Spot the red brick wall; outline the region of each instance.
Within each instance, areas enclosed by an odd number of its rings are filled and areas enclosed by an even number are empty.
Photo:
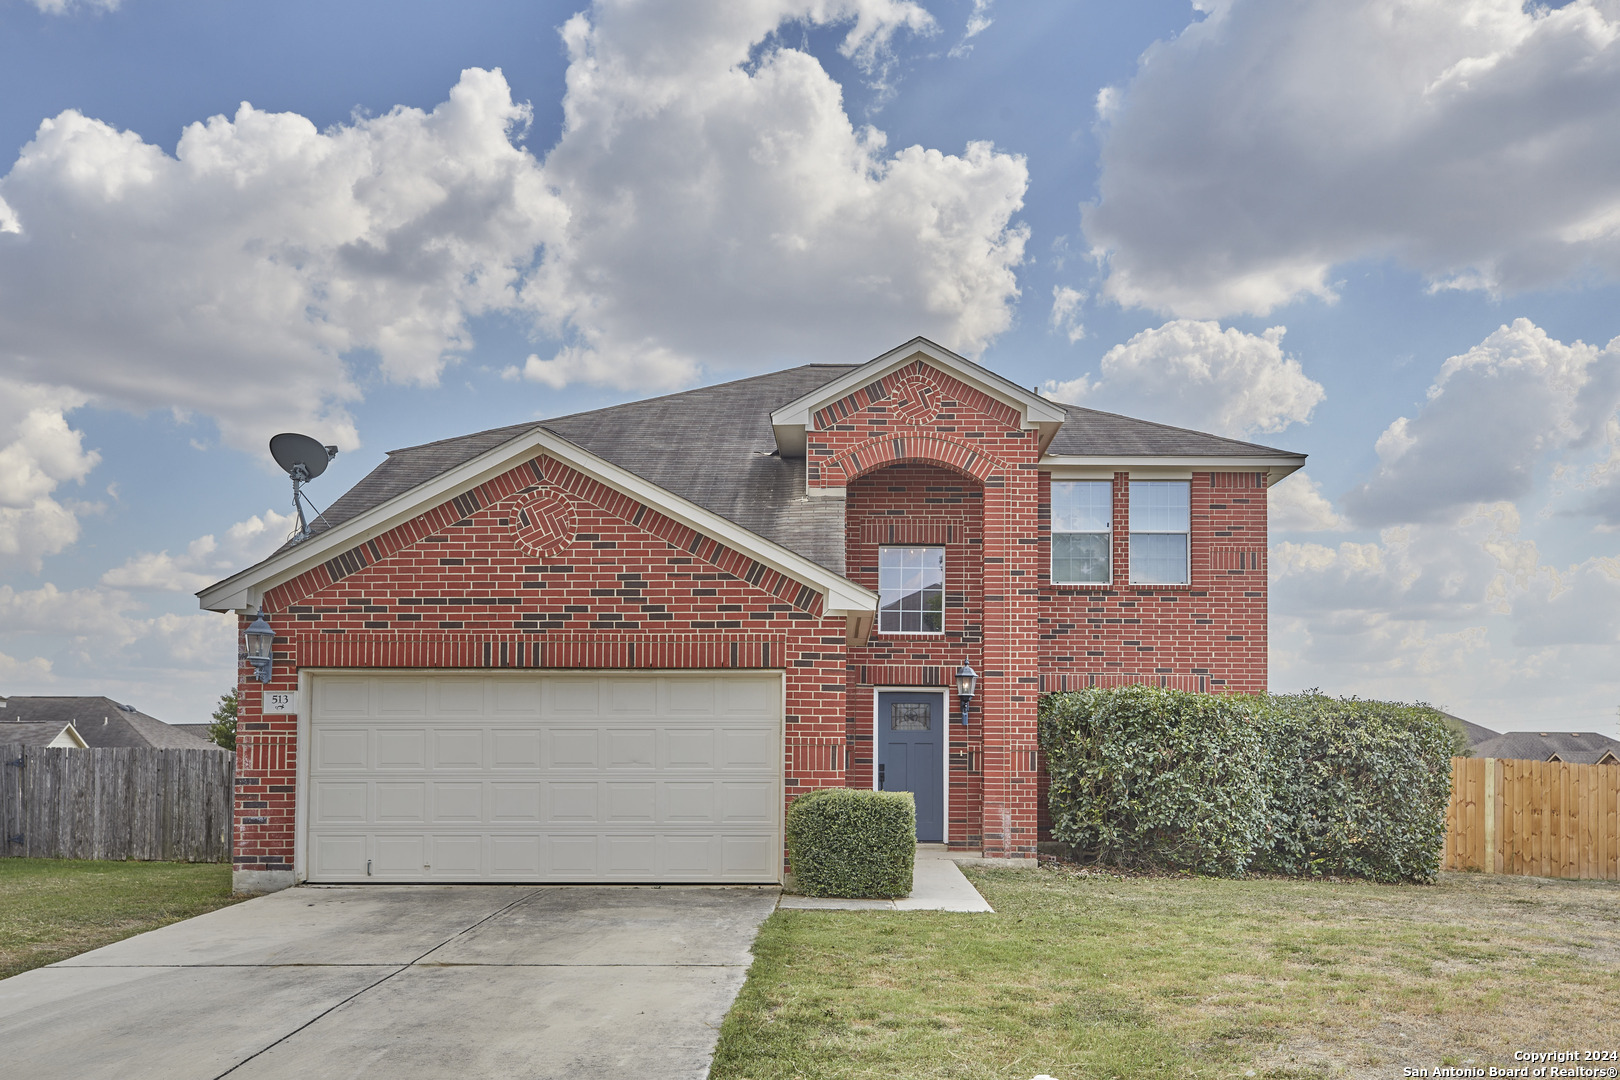
[[[1042,556],[1048,560],[1043,571],[1041,629],[1041,672],[1044,691],[1139,683],[1208,692],[1263,692],[1267,687],[1267,518],[1264,473],[1195,473],[1191,482],[1190,584],[1185,586],[1131,586],[1128,581],[1128,476],[1119,472],[1114,479],[1113,584],[1107,586],[1053,585],[1050,581],[1050,513],[1041,520]],[[1042,477],[1043,502],[1049,507],[1050,479]]]

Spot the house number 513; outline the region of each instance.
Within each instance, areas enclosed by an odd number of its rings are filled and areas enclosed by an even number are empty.
[[[265,691],[263,695],[263,712],[269,714],[292,714],[297,712],[295,693],[283,691]]]

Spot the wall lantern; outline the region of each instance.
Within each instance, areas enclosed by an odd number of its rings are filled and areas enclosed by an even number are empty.
[[[262,683],[270,682],[273,655],[272,648],[276,633],[266,620],[261,609],[254,622],[244,630],[247,662],[254,668],[253,677]]]
[[[961,706],[960,713],[960,724],[967,725],[968,721],[970,704],[976,690],[977,675],[965,658],[962,665],[957,671],[955,677],[956,687]]]

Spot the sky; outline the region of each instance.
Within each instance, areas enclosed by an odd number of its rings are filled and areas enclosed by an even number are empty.
[[[235,674],[232,619],[198,610],[194,591],[267,555],[290,531],[290,488],[265,449],[276,431],[305,431],[342,451],[307,494],[324,506],[398,447],[813,362],[862,362],[920,333],[1058,399],[1307,452],[1310,464],[1271,492],[1271,688],[1427,702],[1497,730],[1620,731],[1620,0],[1539,4],[1505,0],[796,0],[253,4],[228,0],[0,0],[0,694],[106,694],[174,723],[203,721]]]

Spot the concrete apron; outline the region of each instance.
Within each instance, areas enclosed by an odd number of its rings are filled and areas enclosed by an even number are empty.
[[[878,910],[976,912],[994,912],[992,908],[961,871],[957,862],[986,863],[998,865],[1033,865],[1033,860],[986,860],[950,851],[942,844],[917,846],[912,891],[906,897],[894,900],[826,898],[789,894],[782,895],[779,906],[784,909],[833,910]]]
[[[6,1075],[116,1080],[312,1076],[412,1078],[485,1077],[706,1076],[721,1021],[745,980],[754,935],[776,905],[776,888],[420,886],[300,887],[249,901],[0,981],[0,1042]]]

